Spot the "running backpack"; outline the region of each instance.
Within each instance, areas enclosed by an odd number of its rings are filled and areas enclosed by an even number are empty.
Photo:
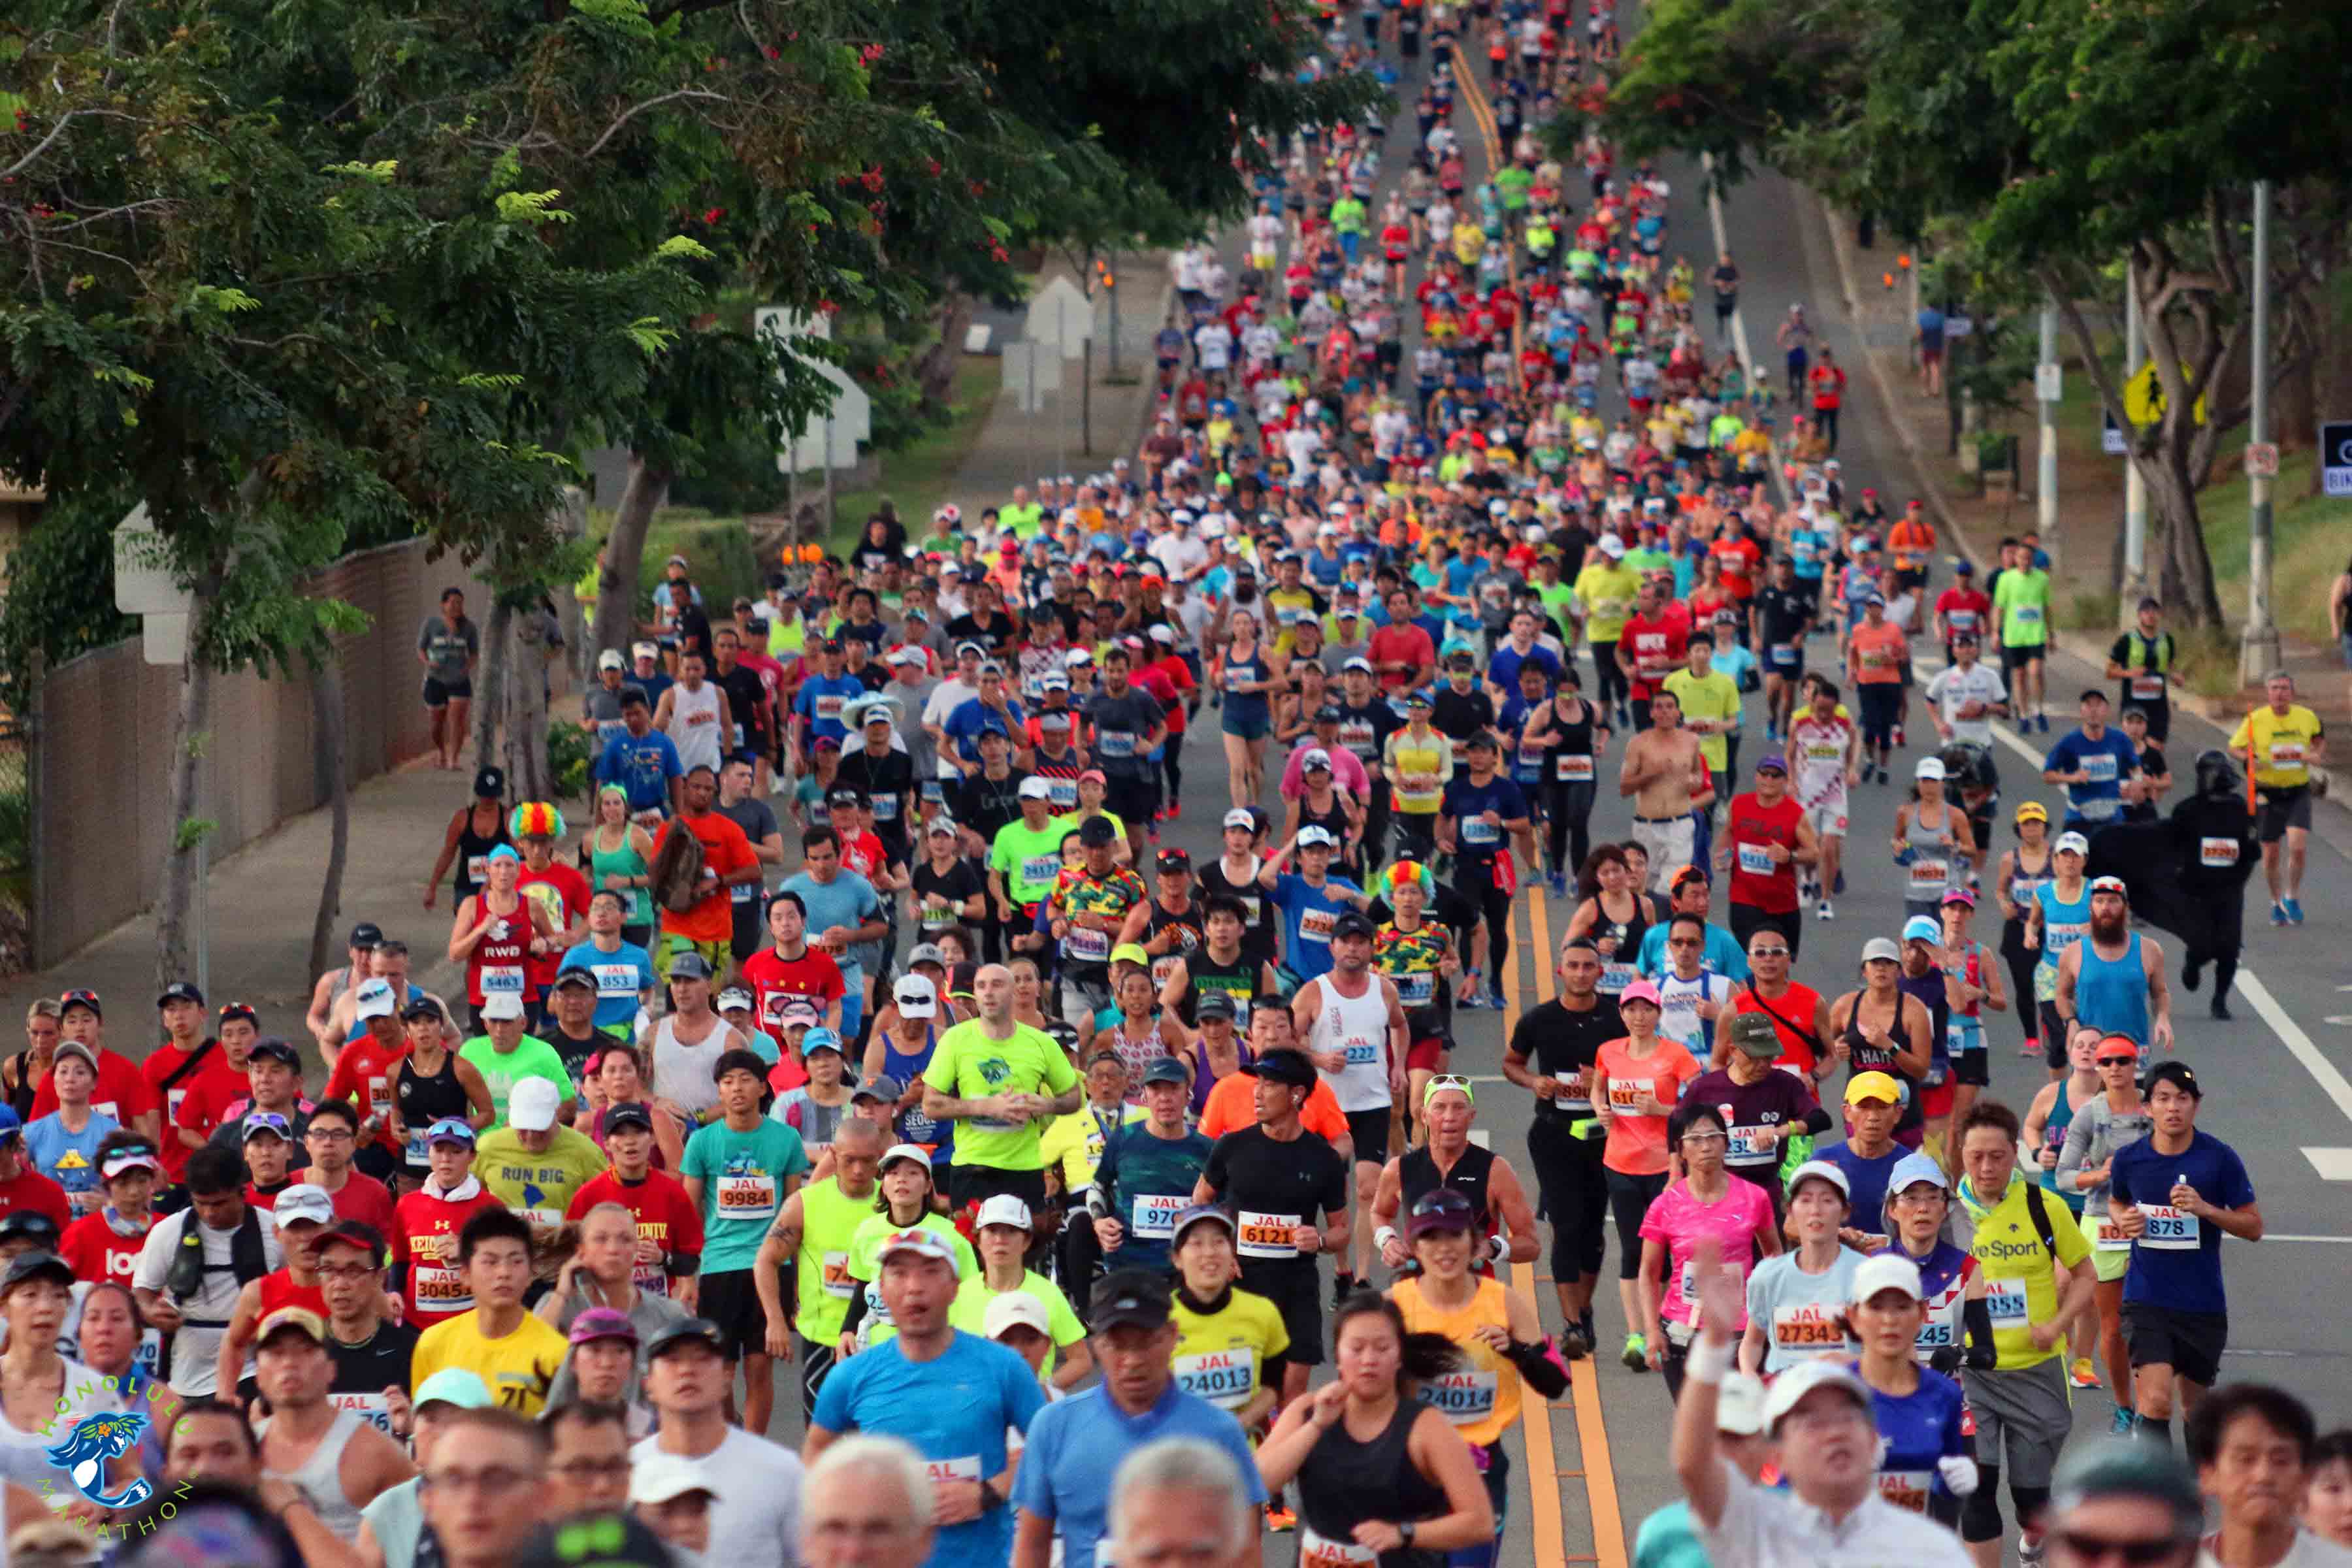
[[[705,856],[700,839],[680,820],[674,819],[662,840],[650,869],[650,885],[656,902],[672,913],[686,913],[693,909],[700,898],[699,887],[705,869]]]

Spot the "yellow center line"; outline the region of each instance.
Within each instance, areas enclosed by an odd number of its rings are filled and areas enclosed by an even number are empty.
[[[1477,83],[1475,66],[1466,70],[1460,68],[1464,58],[1457,44],[1456,56],[1456,79],[1486,146],[1489,183],[1504,164],[1504,150],[1500,141],[1498,125]],[[1509,374],[1513,385],[1524,387],[1519,355],[1524,344],[1525,311],[1524,306],[1514,317],[1511,332],[1512,361]],[[1516,264],[1516,244],[1506,245],[1507,276],[1516,293],[1518,279]]]

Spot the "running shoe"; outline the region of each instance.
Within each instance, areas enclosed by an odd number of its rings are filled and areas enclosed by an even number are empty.
[[[2274,926],[2285,926],[2288,922],[2288,915],[2283,904],[2274,900],[2270,909],[2270,923]]]
[[[1598,1340],[1597,1329],[1591,1307],[1588,1306],[1580,1316],[1578,1329],[1587,1345],[1597,1347]]]
[[[1895,746],[1899,749],[1906,746],[1907,742],[1905,725],[1898,724],[1894,728],[1893,738]]]
[[[2021,1058],[2032,1058],[2041,1055],[2042,1047],[2038,1037],[2029,1037],[2022,1043],[2019,1051]]]
[[[2046,735],[2050,732],[2049,721],[2046,713],[2037,714],[2037,725],[2039,733]],[[2039,1544],[2037,1542],[2035,1557],[2038,1562],[2040,1556]]]
[[[1555,872],[1548,879],[1548,889],[1551,897],[1563,898],[1566,894],[1566,881],[1564,873]]]
[[[1630,1371],[1640,1373],[1647,1371],[1646,1344],[1644,1336],[1639,1332],[1628,1334],[1620,1359]]]
[[[1276,1533],[1286,1533],[1295,1531],[1297,1522],[1297,1516],[1277,1492],[1265,1506],[1265,1515],[1267,1531]]]
[[[2289,922],[2293,925],[2299,926],[2305,923],[2305,914],[2298,900],[2291,897],[2284,900],[2284,910]]]
[[[2110,1436],[2129,1437],[2134,1432],[2137,1423],[2135,1413],[2130,1409],[2119,1406],[2114,1411],[2110,1427]]]
[[[1503,992],[1498,985],[1489,988],[1486,1005],[1493,1010],[1500,1011],[1505,1008],[1506,1003]]]
[[[2233,1016],[2229,1008],[2224,995],[2217,994],[2210,1003],[2209,1010],[2211,1017],[2220,1021],[2231,1021]]]
[[[1833,921],[1835,917],[1831,901],[1824,900],[1817,907],[1817,920],[1821,921]]]
[[[2021,1568],[2042,1568],[2045,1557],[2045,1542],[2040,1534],[2029,1532],[2021,1536],[2018,1547],[2018,1556]]]
[[[1335,1273],[1332,1295],[1334,1312],[1356,1289],[1356,1278],[1350,1273],[1342,1271]]]
[[[2091,1359],[2086,1356],[2074,1358],[2070,1370],[2070,1380],[2074,1388],[2088,1390],[2099,1388],[2101,1384]]]
[[[2184,963],[2181,978],[2184,988],[2192,993],[2198,990],[2201,983],[2201,961],[2192,958]]]
[[[1591,1346],[1580,1323],[1566,1324],[1557,1342],[1561,1358],[1565,1361],[1574,1361],[1582,1359],[1591,1353]]]

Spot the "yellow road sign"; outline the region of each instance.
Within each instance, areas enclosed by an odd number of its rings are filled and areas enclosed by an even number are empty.
[[[2161,422],[2165,412],[2164,391],[2151,362],[2146,364],[2126,382],[2124,391],[2125,407],[2127,416],[2135,425],[2150,425]],[[2207,419],[2206,400],[2200,395],[2192,407],[2192,416],[2195,423],[2202,425]],[[2179,368],[2184,380],[2191,374],[2189,366],[2184,362]]]

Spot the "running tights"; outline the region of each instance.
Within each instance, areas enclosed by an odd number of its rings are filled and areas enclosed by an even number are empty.
[[[1594,784],[1590,779],[1569,782],[1552,781],[1547,787],[1549,799],[1546,809],[1549,829],[1548,861],[1553,871],[1572,878],[1578,874],[1591,850],[1589,820],[1594,799]]]
[[[1495,884],[1491,861],[1458,861],[1454,889],[1474,909],[1483,913],[1489,939],[1485,973],[1486,982],[1490,991],[1499,995],[1509,956],[1509,939],[1512,911],[1510,897]]]
[[[1619,1279],[1628,1280],[1638,1278],[1643,1247],[1641,1227],[1650,1204],[1664,1190],[1669,1175],[1664,1171],[1652,1175],[1631,1175],[1609,1168],[1606,1175],[1609,1201],[1618,1232],[1621,1252]]]
[[[1605,1247],[1604,1221],[1610,1199],[1608,1178],[1601,1159],[1601,1142],[1577,1139],[1570,1130],[1571,1118],[1552,1112],[1539,1112],[1528,1129],[1528,1148],[1537,1179],[1543,1213],[1554,1232],[1549,1270],[1556,1284],[1566,1285],[1600,1275]]]
[[[1596,701],[1605,709],[1611,705],[1624,706],[1629,699],[1630,688],[1626,678],[1616,660],[1618,643],[1614,640],[1604,642],[1596,640],[1590,643],[1596,671]]]

